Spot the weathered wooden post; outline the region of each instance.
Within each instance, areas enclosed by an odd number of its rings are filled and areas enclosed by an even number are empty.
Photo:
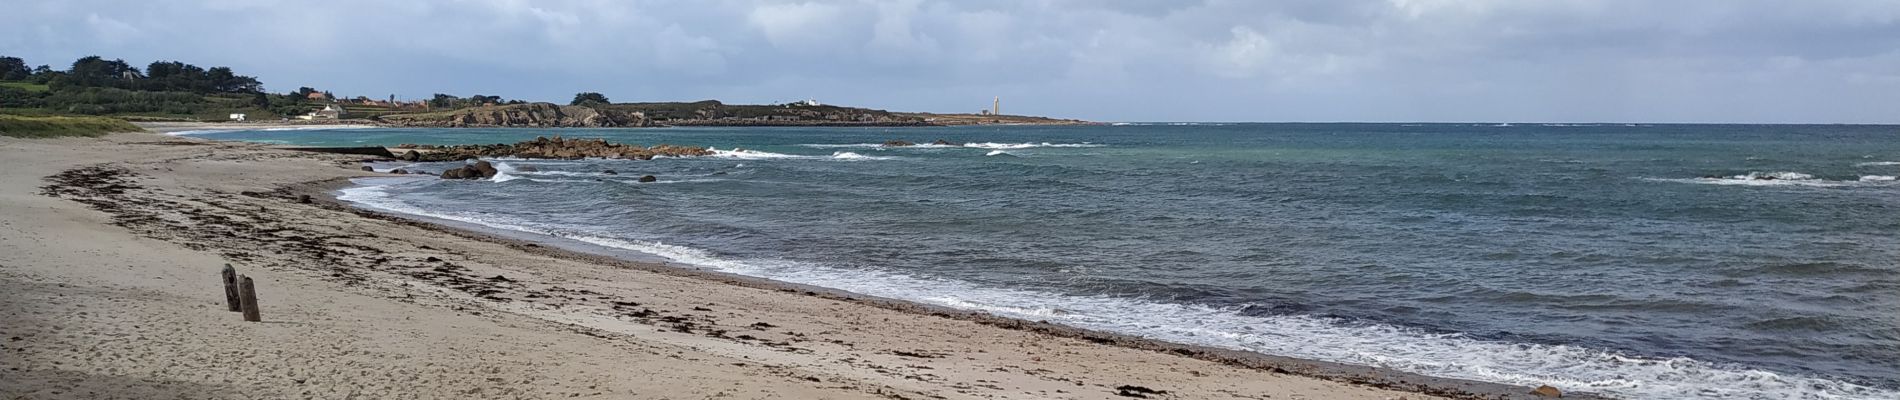
[[[250,322],[261,322],[261,317],[253,280],[247,276],[240,276],[240,293],[242,308],[243,320]]]
[[[237,273],[233,266],[227,263],[221,272],[225,296],[227,301],[228,311],[233,312],[241,312],[241,306]]]

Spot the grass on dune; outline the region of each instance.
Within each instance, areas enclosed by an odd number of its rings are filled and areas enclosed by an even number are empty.
[[[144,130],[124,120],[102,117],[32,116],[0,115],[0,136],[27,138],[44,138],[78,136],[85,137],[97,137],[116,132],[136,132]]]
[[[45,84],[38,84],[26,82],[0,82],[0,87],[12,88],[34,93],[41,93],[49,91],[50,87]]]

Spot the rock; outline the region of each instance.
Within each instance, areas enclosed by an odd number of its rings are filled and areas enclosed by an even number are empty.
[[[500,172],[487,161],[483,160],[484,161],[478,161],[471,166],[478,172],[480,178],[492,178]]]
[[[410,150],[397,157],[401,160],[408,161],[420,161],[422,158],[421,154],[415,150]]]
[[[525,172],[538,172],[539,170],[538,168],[532,165],[521,165],[514,168],[518,171]]]
[[[365,172],[374,172],[374,168],[370,166],[363,166],[362,165],[361,170]]]
[[[1561,398],[1562,396],[1561,391],[1556,388],[1546,385],[1542,385],[1530,392],[1530,394],[1542,397]]]
[[[658,177],[651,175],[644,175],[637,180],[640,182],[645,183],[656,182]]]
[[[901,140],[893,140],[885,142],[881,146],[888,147],[902,147],[915,146],[915,143],[907,141]]]
[[[298,203],[308,204],[312,202],[310,195],[298,195]]]
[[[607,175],[618,175],[617,171],[611,169],[607,169],[600,172]]]
[[[462,167],[448,170],[443,172],[441,176],[444,179],[482,179],[486,177],[492,177],[492,175],[484,175],[484,171],[476,166],[472,165],[466,165]],[[488,169],[492,171],[493,169],[491,165]]]
[[[942,139],[938,139],[932,143],[933,145],[954,146],[960,146],[960,144]]]
[[[658,145],[651,147],[613,143],[600,139],[565,139],[557,136],[553,138],[542,137],[513,144],[467,145],[447,147],[420,157],[424,161],[441,161],[474,158],[511,157],[535,159],[571,159],[594,158],[623,159],[650,159],[657,156],[701,156],[714,154],[710,149],[692,146]]]
[[[403,149],[412,149],[417,148],[418,145],[410,143],[404,143],[396,146],[396,148]]]
[[[392,174],[401,175],[405,175],[409,173],[409,172],[403,169],[397,168],[399,169],[393,169],[388,173]]]

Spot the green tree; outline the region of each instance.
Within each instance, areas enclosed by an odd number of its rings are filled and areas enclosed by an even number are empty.
[[[31,75],[27,80],[30,82],[41,84],[47,84],[56,77],[59,72],[53,70],[47,65],[40,65],[33,70]]]
[[[88,56],[75,61],[65,77],[71,86],[88,87],[99,87],[132,88],[137,81],[142,78],[137,68],[133,67],[122,60],[106,60],[98,56]]]
[[[431,107],[435,108],[446,109],[459,108],[466,100],[453,95],[437,93],[433,95],[433,98],[428,102]]]
[[[582,92],[576,94],[570,105],[582,105],[591,103],[604,104],[611,104],[608,98],[602,94],[594,92]]]
[[[22,58],[0,56],[0,80],[14,81],[23,80],[29,77],[32,72]]]

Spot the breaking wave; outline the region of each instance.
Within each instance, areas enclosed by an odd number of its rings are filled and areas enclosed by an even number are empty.
[[[505,162],[499,162],[492,164],[497,171],[497,173],[489,180],[498,183],[522,178],[513,174],[518,172],[516,168]]]
[[[1819,178],[1809,173],[1785,172],[1752,172],[1743,175],[1725,176],[1710,176],[1698,178],[1642,178],[1653,181],[1721,185],[1750,186],[1798,186],[1821,187],[1838,187],[1855,186],[1870,183],[1894,182],[1894,177],[1881,175],[1864,175],[1855,180],[1832,180]]]
[[[830,144],[801,144],[797,146],[816,148],[858,148],[891,149],[939,149],[954,148],[999,149],[1057,148],[1082,148],[1105,147],[1107,145],[1090,143],[1054,143],[1046,142],[1014,143],[974,142],[973,143],[955,144],[918,143],[913,145],[899,146],[890,146],[880,143]]]
[[[796,159],[823,159],[846,160],[892,160],[896,157],[867,156],[858,153],[845,151],[835,152],[829,156],[802,155],[766,152],[762,151],[734,148],[730,150],[715,149],[710,149],[714,154],[706,157],[714,157],[731,158],[747,160]]]
[[[806,156],[787,154],[766,152],[736,148],[729,150],[723,150],[712,148],[710,149],[714,154],[707,157],[720,157],[752,160],[773,159],[784,159],[811,158],[811,156]]]
[[[846,160],[886,160],[895,159],[892,157],[868,156],[852,152],[835,152],[832,157],[833,159]]]
[[[1039,143],[967,143],[962,145],[965,147],[999,150],[1024,149],[1033,148],[1085,148],[1104,147],[1107,145],[1088,143],[1056,143],[1043,142]]]

